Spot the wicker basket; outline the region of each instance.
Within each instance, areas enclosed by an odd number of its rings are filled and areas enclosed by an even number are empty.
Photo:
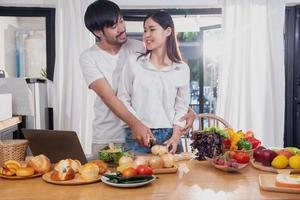
[[[0,166],[1,166],[8,160],[12,160],[23,161],[25,158],[26,150],[28,145],[28,141],[26,140],[0,140]]]

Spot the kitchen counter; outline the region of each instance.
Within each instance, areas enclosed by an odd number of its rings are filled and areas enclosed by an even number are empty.
[[[21,116],[16,116],[11,118],[10,118],[6,120],[0,121],[0,134],[3,131],[5,131],[12,128],[22,122],[22,120]]]
[[[256,199],[254,200],[263,199],[300,199],[300,194],[295,194],[271,192],[260,190],[258,180],[258,174],[269,173],[254,169],[252,166],[249,166],[238,173],[228,173],[218,170],[213,167],[206,161],[200,161],[193,160],[185,162],[183,161],[178,164],[185,164],[189,168],[189,172],[180,177],[180,173],[174,174],[169,174],[157,175],[158,179],[152,183],[146,186],[138,188],[117,188],[108,186],[101,182],[85,185],[69,186],[55,185],[44,182],[41,177],[32,179],[20,180],[12,180],[0,179],[0,199],[11,200],[20,199],[24,200],[31,199],[47,199],[51,200],[68,199],[72,200],[83,199],[81,200],[94,199],[108,200],[117,199],[135,199],[144,200],[149,199],[154,200],[159,199],[163,200],[170,199],[183,199],[187,200],[194,199],[205,199],[209,200],[218,199]]]

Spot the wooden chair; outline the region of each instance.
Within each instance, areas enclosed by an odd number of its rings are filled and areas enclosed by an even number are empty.
[[[216,115],[208,113],[200,113],[202,114],[198,114],[195,119],[194,124],[192,131],[186,134],[185,134],[184,138],[185,146],[185,151],[188,152],[188,141],[191,137],[192,133],[195,131],[203,130],[204,128],[213,126],[224,129],[225,128],[232,128],[232,127],[227,121],[220,117]],[[197,123],[198,120],[198,127],[195,126]]]

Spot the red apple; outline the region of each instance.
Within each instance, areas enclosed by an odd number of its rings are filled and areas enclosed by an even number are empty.
[[[271,166],[271,164],[273,160],[277,155],[276,152],[268,149],[264,149],[263,151],[262,149],[261,156],[262,161],[261,159],[261,161],[264,166]]]
[[[288,159],[295,154],[291,153],[293,152],[283,149],[279,150],[278,150],[275,152],[279,155],[283,155],[287,157]]]
[[[254,156],[255,161],[260,162],[262,162],[262,153],[261,155],[262,150],[267,149],[265,147],[261,146],[260,146],[256,148],[253,153],[253,158]]]

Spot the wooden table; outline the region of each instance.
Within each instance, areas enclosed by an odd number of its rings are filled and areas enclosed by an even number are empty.
[[[223,199],[252,199],[256,200],[261,199],[300,199],[300,195],[296,194],[269,192],[260,190],[258,183],[258,174],[268,172],[259,171],[249,166],[241,171],[241,173],[228,173],[220,171],[214,168],[206,161],[200,162],[195,160],[182,163],[186,163],[190,171],[180,179],[179,173],[175,174],[170,174],[158,175],[159,179],[147,186],[139,188],[116,188],[108,186],[100,182],[88,185],[72,186],[66,186],[54,185],[44,182],[41,178],[37,178],[24,180],[10,180],[0,179],[0,199],[11,200],[20,199],[24,200],[31,199],[60,200],[58,199],[74,200],[99,199],[103,200],[122,199],[137,199],[141,200],[152,199],[150,200],[183,199],[187,200],[194,199],[202,199],[206,200]]]

